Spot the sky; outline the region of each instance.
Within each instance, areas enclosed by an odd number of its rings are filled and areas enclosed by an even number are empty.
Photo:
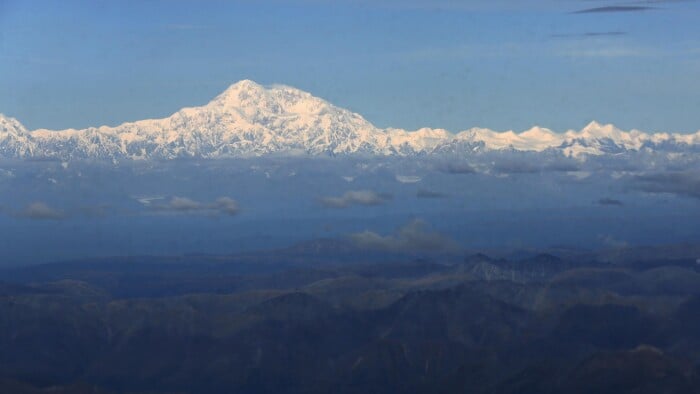
[[[19,119],[27,128],[78,128],[167,116],[183,107],[203,104],[240,79],[251,79],[263,84],[282,83],[306,90],[339,106],[359,113],[377,126],[415,129],[426,126],[458,131],[477,126],[501,130],[524,130],[536,124],[560,131],[579,129],[592,120],[613,123],[624,129],[651,131],[696,132],[700,125],[700,2],[663,0],[632,1],[580,0],[486,1],[409,0],[265,1],[118,1],[34,1],[0,0],[0,113]]]

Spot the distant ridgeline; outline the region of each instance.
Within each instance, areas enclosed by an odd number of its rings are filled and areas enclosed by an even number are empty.
[[[545,128],[535,127],[518,134],[512,131],[496,132],[488,129],[474,128],[454,134],[442,129],[423,128],[415,131],[377,128],[358,114],[337,107],[308,93],[291,87],[279,85],[264,87],[247,79],[234,84],[206,105],[200,107],[184,108],[167,118],[136,121],[113,127],[106,126],[54,131],[44,129],[29,131],[17,120],[0,114],[0,158],[32,158],[121,160],[166,159],[190,157],[209,158],[252,157],[271,154],[294,155],[340,155],[403,156],[421,154],[447,154],[464,156],[496,151],[548,152],[568,157],[582,158],[592,156],[642,152],[675,155],[700,152],[700,131],[694,134],[646,133],[635,130],[624,132],[614,126],[592,122],[582,130],[557,133]]]

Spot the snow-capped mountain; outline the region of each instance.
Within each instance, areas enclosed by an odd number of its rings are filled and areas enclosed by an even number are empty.
[[[204,157],[211,158],[221,157],[261,155],[277,152],[302,152],[310,154],[331,153],[335,154],[361,152],[389,154],[387,135],[358,115],[330,104],[303,91],[283,86],[264,87],[247,80],[235,84],[204,106],[183,109],[167,118],[126,123],[119,126],[57,131],[37,130],[32,133],[40,154],[75,157],[146,158]]]
[[[0,157],[20,157],[31,156],[35,149],[35,145],[31,135],[24,127],[23,125],[14,118],[6,117],[0,114]]]
[[[499,150],[534,151],[556,150],[567,156],[601,155],[648,149],[676,152],[700,151],[700,132],[688,135],[663,133],[649,134],[634,130],[627,133],[613,126],[592,122],[582,130],[559,133],[537,126],[520,133],[512,131],[498,132],[481,128],[474,128],[454,134],[442,129],[423,128],[416,131],[397,129],[379,129],[359,115],[331,104],[306,92],[291,87],[278,85],[264,87],[250,80],[244,80],[233,85],[204,106],[183,109],[164,119],[152,119],[127,123],[114,127],[95,127],[79,130],[72,129],[56,131],[44,130],[28,131],[15,119],[0,115],[0,157],[52,157],[64,159],[86,158],[93,159],[138,159],[190,157],[216,158],[256,156],[271,154],[342,154],[399,155],[451,153],[468,155],[473,152]]]

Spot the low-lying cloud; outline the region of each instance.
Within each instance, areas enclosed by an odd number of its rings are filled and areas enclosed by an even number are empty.
[[[416,193],[416,197],[422,199],[436,199],[445,198],[448,196],[445,194],[440,192],[423,189],[419,189]]]
[[[186,197],[182,197],[174,196],[168,201],[160,203],[149,202],[148,206],[156,211],[168,213],[193,214],[227,215],[231,216],[235,215],[239,212],[239,208],[238,204],[235,200],[228,197],[218,197],[215,201],[206,203],[197,201]]]
[[[348,237],[360,249],[378,250],[394,252],[412,252],[416,251],[425,252],[454,252],[459,251],[459,245],[452,239],[444,235],[430,229],[426,222],[420,220],[414,220],[403,226],[398,229],[395,234],[384,236],[372,231],[368,231],[352,234]]]
[[[356,191],[346,191],[343,195],[336,197],[332,196],[328,197],[323,197],[319,199],[319,203],[323,206],[329,208],[345,208],[353,206],[374,206],[383,204],[392,198],[390,194],[379,193],[369,190],[358,190]]]
[[[443,172],[450,174],[474,174],[477,172],[475,168],[469,164],[464,162],[452,162],[446,164],[439,169]]]
[[[18,216],[29,219],[38,220],[60,220],[65,218],[66,216],[64,212],[60,210],[55,209],[43,202],[33,202],[26,206],[23,210],[18,213]]]
[[[423,177],[418,176],[404,175],[396,175],[395,178],[398,182],[403,183],[416,183],[421,181]]]
[[[559,160],[554,160],[543,163],[537,162],[531,159],[527,160],[517,160],[502,160],[498,161],[493,164],[493,169],[496,173],[503,174],[532,174],[548,172],[575,172],[580,170],[580,165],[570,160],[563,159]]]
[[[616,199],[608,198],[602,198],[597,201],[598,206],[599,205],[606,206],[622,206],[625,204],[621,201]]]
[[[176,211],[183,211],[183,212],[200,210],[204,208],[203,204],[188,198],[184,197],[173,197],[170,201],[160,206],[160,209],[164,209]]]
[[[228,197],[219,197],[214,203],[214,208],[220,212],[224,214],[230,215],[234,215],[239,212],[239,208],[238,203],[234,200]]]
[[[78,214],[88,218],[103,218],[109,215],[112,211],[112,206],[108,204],[101,204],[99,205],[87,205],[82,207],[78,210]]]
[[[619,240],[611,235],[599,235],[599,239],[604,246],[608,248],[619,249],[625,249],[630,246],[628,242],[623,240]]]

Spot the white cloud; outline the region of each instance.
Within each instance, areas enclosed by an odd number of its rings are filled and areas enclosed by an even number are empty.
[[[323,206],[331,208],[345,208],[356,205],[360,205],[369,206],[382,204],[391,198],[391,196],[384,194],[380,194],[370,190],[360,190],[356,191],[349,191],[338,197],[323,197],[318,200]]]
[[[228,197],[220,197],[214,202],[213,207],[223,214],[234,215],[239,212],[239,208],[238,203],[234,200]]]
[[[403,183],[416,183],[421,181],[423,179],[419,176],[414,176],[400,175],[396,175],[395,178],[398,182]]]
[[[41,220],[59,220],[65,218],[65,213],[62,211],[54,209],[49,206],[43,202],[33,202],[25,207],[19,214],[19,216],[30,219]]]
[[[190,214],[231,215],[236,215],[239,211],[238,203],[233,199],[229,197],[219,197],[213,202],[207,203],[198,201],[185,197],[174,196],[169,200],[163,203],[153,203],[152,200],[148,200],[146,205],[159,212],[171,213]]]
[[[395,234],[384,236],[371,231],[366,231],[349,235],[351,240],[360,248],[400,252],[403,251],[431,251],[435,252],[458,251],[460,247],[455,241],[448,237],[439,233],[432,231],[424,221],[416,219],[399,228]]]

